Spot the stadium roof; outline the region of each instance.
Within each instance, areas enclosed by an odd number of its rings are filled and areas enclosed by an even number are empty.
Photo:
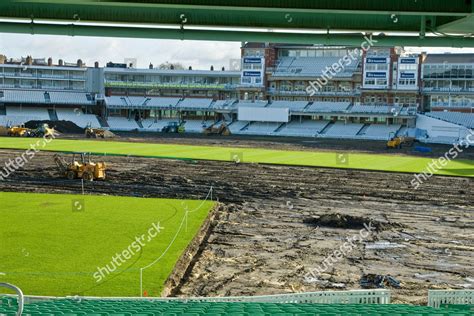
[[[406,0],[364,1],[342,0],[259,0],[228,0],[224,1],[212,0],[137,0],[133,1],[119,0],[73,0],[69,1],[49,0],[5,0],[0,2],[0,32],[71,35],[123,37],[162,38],[205,40],[249,41],[289,43],[307,43],[356,45],[361,43],[361,32],[385,32],[387,36],[379,36],[377,46],[437,46],[474,47],[474,39],[472,35],[474,28],[474,2],[465,0],[440,0],[420,1]],[[350,32],[342,34],[330,34],[335,31]],[[411,35],[396,35],[408,31]]]

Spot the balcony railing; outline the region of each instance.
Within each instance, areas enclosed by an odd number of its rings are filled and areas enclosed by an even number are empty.
[[[470,93],[468,92],[474,93],[474,88],[469,88],[453,87],[449,88],[449,87],[438,88],[432,87],[424,87],[423,90],[423,92],[433,92],[452,93],[457,93],[461,92],[461,93],[465,92]]]
[[[362,91],[358,90],[354,90],[350,91],[315,91],[315,95],[326,96],[351,96],[360,95]],[[270,89],[269,88],[268,93],[272,95],[280,95],[295,96],[308,95],[308,93],[304,90],[295,91],[281,90],[274,89]]]

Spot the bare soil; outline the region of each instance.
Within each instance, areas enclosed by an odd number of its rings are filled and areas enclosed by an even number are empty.
[[[392,302],[424,303],[427,289],[472,288],[474,284],[473,264],[474,238],[474,180],[467,178],[434,176],[415,192],[410,184],[413,175],[362,171],[215,162],[189,161],[107,156],[102,158],[109,166],[107,181],[86,182],[85,187],[86,194],[101,194],[149,197],[184,198],[203,198],[212,185],[214,198],[225,204],[212,224],[209,232],[179,285],[173,291],[176,296],[262,295],[331,289],[360,289],[359,279],[365,274],[391,275],[401,282],[401,289],[393,289]],[[82,182],[75,180],[70,181],[58,176],[52,153],[40,152],[32,161],[0,183],[0,191],[80,193]],[[322,273],[311,278],[305,278],[309,272],[321,266],[325,259],[370,222],[376,229]],[[0,150],[0,164],[19,155],[22,151]],[[254,141],[231,140],[228,145],[254,146]],[[274,146],[265,143],[265,147],[294,148],[302,144],[278,143]],[[214,139],[199,139],[192,143],[211,144]]]

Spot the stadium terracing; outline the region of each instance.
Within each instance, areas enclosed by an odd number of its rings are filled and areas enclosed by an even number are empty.
[[[474,90],[473,70],[474,58],[472,54],[408,54],[400,47],[375,47],[348,60],[355,47],[246,43],[242,48],[242,59],[230,61],[229,67],[213,67],[209,70],[177,69],[158,69],[152,65],[142,70],[132,63],[109,63],[103,67],[88,67],[80,60],[71,64],[60,59],[55,65],[52,59],[36,59],[29,57],[18,59],[0,57],[0,123],[4,125],[18,125],[33,120],[69,120],[83,128],[89,125],[117,131],[159,132],[170,123],[184,124],[187,133],[201,133],[207,128],[225,123],[234,135],[247,135],[386,140],[394,136],[411,136],[425,142],[449,144],[462,141],[473,126]],[[337,72],[330,68],[340,64],[342,68]]]

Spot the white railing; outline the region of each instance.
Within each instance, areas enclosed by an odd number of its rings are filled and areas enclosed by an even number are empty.
[[[165,302],[171,301],[180,302],[243,302],[266,303],[302,303],[325,304],[390,304],[391,295],[389,290],[381,289],[374,289],[372,290],[331,291],[284,294],[276,295],[254,296],[211,297],[166,297],[162,298],[142,297],[82,297],[77,296],[59,297],[33,296],[24,296],[27,302],[62,299],[91,300],[139,300]]]
[[[443,304],[449,304],[470,305],[474,305],[474,290],[428,290],[428,306],[438,308]]]

